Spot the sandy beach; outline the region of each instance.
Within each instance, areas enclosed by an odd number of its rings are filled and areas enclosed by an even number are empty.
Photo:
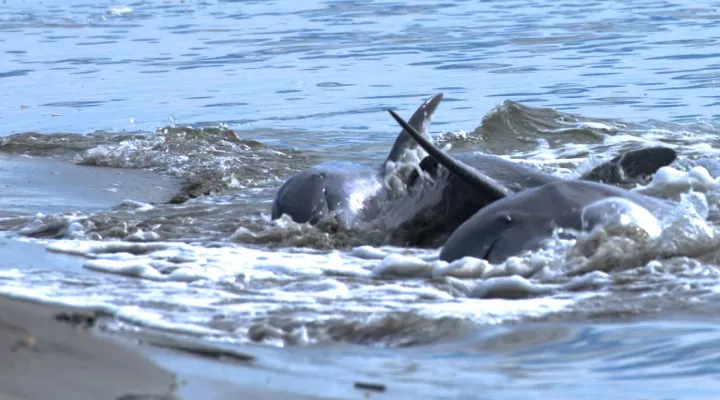
[[[83,309],[41,304],[25,300],[0,297],[0,375],[0,397],[4,400],[42,400],[46,399],[67,400],[95,399],[122,400],[220,399],[329,399],[342,398],[355,399],[384,397],[381,388],[376,387],[366,390],[339,376],[329,377],[317,373],[317,365],[309,367],[308,374],[284,368],[277,356],[282,349],[256,349],[262,354],[276,358],[267,362],[250,353],[180,338],[172,338],[161,335],[145,335],[142,340],[131,340],[108,335],[96,330],[96,323],[100,315]],[[285,352],[297,362],[298,357]]]
[[[322,373],[304,374],[286,366],[285,357],[297,361],[293,351],[255,346],[249,347],[266,356],[263,361],[233,349],[214,348],[210,344],[192,341],[186,338],[152,335],[128,337],[104,333],[95,322],[100,318],[114,318],[88,309],[38,303],[18,294],[14,299],[0,295],[0,400],[82,400],[259,399],[306,399],[365,398],[367,391],[355,389],[351,378],[330,380]],[[1,154],[0,162],[0,210],[11,213],[90,212],[116,206],[126,199],[151,203],[166,202],[182,188],[182,180],[148,171],[85,166],[47,158]],[[50,252],[41,243],[3,236],[0,240],[0,270],[63,270],[83,274],[97,274],[83,268],[84,258]]]
[[[118,343],[96,337],[86,331],[92,320],[79,321],[75,328],[70,323],[58,321],[73,315],[79,318],[81,314],[73,314],[71,310],[3,298],[0,302],[0,360],[0,397],[7,400],[34,399],[173,399],[174,378],[173,374],[153,364],[141,355]]]

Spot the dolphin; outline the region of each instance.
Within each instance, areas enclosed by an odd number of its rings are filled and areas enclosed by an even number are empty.
[[[437,247],[446,241],[450,234],[479,210],[497,200],[495,190],[486,190],[480,193],[474,190],[461,175],[455,173],[447,174],[446,170],[438,167],[438,160],[431,154],[420,162],[421,172],[412,172],[408,179],[408,196],[396,199],[384,208],[381,217],[377,216],[375,224],[382,231],[389,232],[388,241],[396,245],[428,247]],[[646,181],[661,167],[671,164],[676,158],[676,151],[666,147],[650,147],[629,151],[599,165],[578,178],[582,180],[594,181],[621,186],[627,186]],[[534,168],[493,155],[483,154],[459,154],[453,157],[493,180],[505,195],[567,179]]]
[[[557,180],[515,193],[496,180],[441,151],[411,127],[393,111],[389,110],[392,117],[414,137],[422,147],[444,167],[464,181],[479,196],[496,199],[492,203],[482,208],[458,227],[445,242],[439,257],[441,260],[450,262],[468,256],[485,259],[492,263],[499,263],[526,250],[535,250],[559,228],[580,231],[583,226],[583,211],[585,207],[601,200],[612,198],[619,198],[638,204],[656,217],[669,212],[673,207],[670,202],[606,184],[581,180]]]
[[[642,207],[658,218],[672,209],[670,203],[621,188],[596,182],[577,180],[551,182],[541,186],[523,191],[489,205],[478,212],[456,229],[447,240],[440,254],[440,259],[449,262],[468,256],[485,259],[492,263],[500,263],[513,256],[527,250],[537,250],[542,245],[543,241],[551,236],[556,228],[578,231],[583,229],[583,212],[586,207],[604,199],[615,198],[627,200]]]
[[[385,232],[390,244],[430,247],[442,244],[449,234],[478,210],[495,200],[491,197],[477,195],[464,181],[454,174],[444,177],[434,157],[426,155],[409,133],[402,129],[385,161],[380,166],[334,161],[325,162],[302,171],[289,179],[278,189],[272,207],[271,216],[274,220],[287,213],[295,222],[316,224],[327,215],[334,214],[345,229],[354,222],[361,222],[360,230],[369,223]],[[650,174],[675,160],[674,150],[659,147],[639,150],[623,154],[593,169],[582,178],[619,184],[630,182],[643,174]],[[563,178],[496,156],[480,154],[462,155],[456,156],[496,180],[508,190],[514,193]],[[444,94],[440,93],[425,101],[410,118],[409,123],[428,140],[432,141],[427,129]],[[426,185],[423,179],[427,176],[438,181],[432,186]],[[418,196],[408,195],[413,192],[423,192]]]
[[[404,184],[403,180],[410,172],[403,170],[403,164],[416,165],[426,156],[410,134],[403,130],[398,136],[385,161],[379,166],[361,165],[345,162],[332,161],[319,164],[304,170],[293,176],[283,183],[277,192],[272,205],[271,218],[276,219],[285,214],[289,215],[294,222],[315,224],[329,214],[336,213],[342,222],[349,222],[362,211],[363,218],[371,218],[381,203],[381,199],[391,197]],[[423,102],[409,120],[410,125],[428,139],[432,140],[427,131],[436,109],[444,96],[440,92]]]

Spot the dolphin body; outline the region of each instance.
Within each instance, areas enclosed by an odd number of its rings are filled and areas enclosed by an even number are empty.
[[[399,166],[409,158],[416,157],[418,163],[425,156],[424,152],[413,155],[413,151],[422,151],[412,136],[403,130],[398,136],[385,161],[379,166],[362,165],[345,162],[332,161],[319,164],[302,171],[288,179],[277,191],[272,207],[271,218],[276,219],[285,214],[289,215],[295,222],[315,224],[324,217],[336,211],[341,221],[349,222],[362,211],[363,218],[369,219],[385,198],[392,197],[393,179],[403,179]],[[432,140],[426,131],[444,94],[440,93],[425,101],[415,112],[408,123],[428,139]]]
[[[545,239],[549,238],[557,227],[578,231],[583,229],[582,214],[586,206],[608,198],[619,198],[628,200],[646,209],[657,218],[670,211],[672,207],[668,202],[617,187],[600,183],[580,180],[566,180],[553,182],[515,194],[482,209],[456,229],[447,240],[440,255],[441,260],[452,261],[468,256],[485,259],[492,263],[499,263],[526,250],[537,250]]]
[[[478,193],[466,181],[456,174],[440,170],[434,157],[428,156],[420,165],[428,172],[434,182],[422,182],[415,176],[411,176],[409,181],[408,196],[396,200],[383,211],[384,218],[377,218],[382,230],[391,232],[390,243],[398,245],[429,247],[436,247],[444,243],[450,234],[479,210],[499,199],[491,192]],[[651,147],[629,151],[601,164],[581,176],[580,180],[601,182],[620,186],[633,184],[646,180],[660,168],[672,163],[676,157],[675,151],[665,147]],[[492,178],[508,194],[516,193],[550,183],[567,180],[559,176],[543,172],[537,169],[492,155],[482,154],[462,154],[453,157]]]
[[[287,213],[295,222],[316,224],[327,215],[336,214],[345,227],[360,221],[359,229],[366,229],[368,223],[384,232],[385,242],[398,245],[432,247],[441,245],[452,232],[479,210],[497,199],[486,193],[479,195],[462,179],[455,174],[443,174],[435,158],[426,154],[407,130],[402,129],[385,161],[379,166],[333,161],[322,163],[302,171],[289,179],[279,188],[273,203],[271,216],[274,220]],[[669,148],[657,147],[628,152],[598,166],[581,178],[617,184],[627,183],[646,175],[651,175],[661,167],[670,164],[675,158],[675,152]],[[496,156],[481,154],[456,156],[476,169],[498,181],[507,195],[563,179],[534,168]],[[427,129],[444,94],[440,93],[425,101],[410,118],[409,125],[431,142]],[[417,170],[434,180],[434,184],[428,185]],[[420,167],[403,170],[417,163]],[[403,190],[397,189],[404,184]]]
[[[447,174],[447,169],[439,168],[437,159],[430,153],[420,164],[424,176],[430,176],[429,180],[421,179],[418,173],[412,173],[408,179],[408,195],[385,206],[381,216],[376,217],[376,227],[388,233],[389,244],[406,246],[435,247],[442,245],[455,230],[478,211],[502,197],[555,182],[567,180],[559,176],[543,172],[535,168],[489,154],[461,154],[453,157],[489,177],[498,185],[494,190],[477,191],[462,177],[456,173]],[[648,180],[659,168],[671,164],[676,158],[676,151],[666,147],[648,147],[623,153],[583,174],[579,179],[623,186]],[[495,190],[504,192],[501,197]]]
[[[672,203],[606,184],[581,180],[556,180],[515,193],[499,181],[444,153],[424,137],[408,128],[407,123],[390,109],[391,116],[418,141],[421,146],[443,166],[473,189],[475,196],[495,200],[478,211],[458,227],[446,241],[440,254],[440,259],[449,262],[468,256],[485,259],[492,263],[499,263],[526,250],[537,250],[544,240],[550,237],[556,228],[561,228],[580,231],[583,224],[583,211],[585,207],[603,199],[618,198],[630,201],[644,208],[657,217],[672,210]]]

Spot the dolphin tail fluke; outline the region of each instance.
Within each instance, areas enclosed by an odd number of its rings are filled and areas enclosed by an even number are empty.
[[[407,122],[426,138],[431,141],[433,140],[427,131],[435,111],[443,98],[443,93],[438,93],[424,102],[415,112]],[[404,155],[406,151],[416,148],[418,144],[404,128],[397,138],[387,158],[383,164],[383,171],[385,165],[389,162],[396,162]]]
[[[582,176],[581,179],[600,182],[610,184],[629,184],[647,181],[657,170],[672,163],[676,159],[677,155],[674,150],[666,147],[659,146],[635,150],[624,153],[596,167]]]
[[[391,115],[419,144],[426,152],[437,160],[442,165],[483,195],[493,200],[498,200],[512,194],[510,190],[493,179],[461,162],[456,160],[436,146],[413,127],[392,110],[388,110]]]

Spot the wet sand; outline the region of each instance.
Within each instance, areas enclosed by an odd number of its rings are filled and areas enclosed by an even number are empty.
[[[263,349],[249,346],[270,357],[266,362],[249,353],[182,338],[145,334],[141,340],[131,340],[102,333],[96,326],[102,315],[84,309],[35,303],[25,299],[0,297],[0,361],[0,396],[3,400],[38,399],[74,400],[85,399],[135,400],[216,399],[358,399],[383,397],[381,393],[373,393],[355,388],[352,382],[340,377],[294,370],[287,367],[277,355],[283,349]],[[297,365],[304,365],[296,357],[291,357]],[[308,370],[317,372],[317,366],[311,366]]]
[[[93,325],[99,316],[84,310],[47,305],[0,297],[0,361],[0,398],[5,400],[38,399],[74,400],[83,399],[147,400],[196,399],[286,399],[336,398],[292,392],[299,385],[276,379],[273,374],[260,368],[255,372],[250,373],[252,361],[236,357],[228,361],[217,360],[225,353],[186,344],[183,351],[167,349],[171,342],[154,339],[159,346],[153,347],[94,333]],[[319,382],[305,382],[305,390],[323,392],[327,389]],[[350,398],[361,398],[362,394],[358,392]],[[175,340],[173,346],[180,346]]]
[[[535,398],[575,399],[682,398],[707,399],[716,398],[717,382],[713,371],[687,377],[651,376],[652,364],[647,368],[638,367],[638,374],[647,374],[643,379],[613,379],[606,369],[625,365],[623,360],[612,362],[595,371],[596,362],[582,355],[575,361],[562,358],[565,350],[569,354],[584,349],[590,354],[600,352],[597,358],[624,355],[631,358],[638,356],[620,349],[598,347],[597,340],[615,343],[623,328],[628,336],[648,334],[648,340],[665,340],[673,333],[692,328],[687,322],[673,325],[665,321],[646,326],[638,333],[639,325],[631,323],[615,325],[612,331],[582,324],[537,324],[521,325],[489,335],[408,349],[387,349],[340,344],[279,348],[262,345],[238,345],[205,341],[142,327],[107,331],[103,328],[118,317],[88,306],[72,307],[34,302],[23,290],[5,290],[0,280],[0,314],[0,400],[91,399],[127,400],[336,399],[475,398],[479,396],[500,400]],[[82,267],[83,258],[56,254],[43,249],[43,244],[0,237],[1,269],[15,268],[24,273],[52,267],[76,273],[99,274]],[[692,329],[710,342],[690,343],[689,347],[706,346],[712,358],[715,325],[700,325]],[[601,393],[607,384],[615,388],[613,393]],[[545,358],[549,365],[539,364],[536,357]],[[656,348],[651,343],[643,351],[653,352]],[[587,329],[594,339],[587,343]],[[652,392],[649,387],[657,387],[662,393]],[[635,362],[648,362],[640,356]],[[118,280],[133,278],[113,277]]]
[[[72,270],[72,271],[92,273],[92,271],[84,270],[82,266],[86,259],[80,257],[52,252],[48,251],[45,245],[41,243],[6,237],[0,237],[0,266],[0,270],[9,269],[14,269],[27,270],[37,268],[51,268],[57,270]]]
[[[56,315],[69,311],[59,307],[52,307],[6,299],[1,299],[0,304],[0,360],[0,398],[9,400],[22,399],[110,399],[134,398],[128,396],[141,394],[147,399],[172,399],[172,390],[175,379],[171,373],[155,365],[140,355],[119,344],[93,336],[80,327],[73,328],[68,324],[56,320]]]
[[[330,381],[321,371],[330,364],[323,360],[310,374],[303,370],[308,364],[304,358],[284,349],[245,346],[241,348],[195,340],[181,336],[147,331],[122,335],[107,333],[100,327],[114,316],[85,307],[76,307],[39,303],[19,290],[0,297],[0,400],[38,399],[77,400],[88,399],[132,400],[209,399],[362,399],[365,393],[354,388],[351,375]],[[0,238],[0,270],[16,269],[24,273],[49,268],[84,274],[100,274],[83,268],[84,258],[49,252],[42,243],[12,238]]]
[[[150,203],[160,203],[168,201],[182,189],[182,180],[145,170],[113,168],[78,165],[50,158],[0,154],[0,210],[7,212],[41,212],[45,213],[100,210],[117,205],[127,199]]]

